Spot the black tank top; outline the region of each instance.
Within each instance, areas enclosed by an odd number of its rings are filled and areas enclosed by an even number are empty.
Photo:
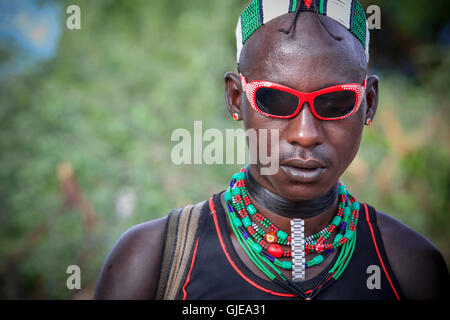
[[[201,214],[204,218],[194,250],[192,260],[186,282],[184,283],[180,298],[189,300],[206,299],[216,300],[223,299],[233,299],[242,300],[255,299],[259,300],[276,299],[290,300],[299,298],[267,278],[262,278],[252,272],[240,259],[232,244],[226,223],[227,216],[220,200],[221,193],[215,195],[203,206]],[[359,215],[357,230],[357,238],[355,250],[347,267],[338,280],[315,297],[318,300],[330,299],[335,300],[341,299],[378,300],[394,300],[403,298],[399,285],[390,267],[376,221],[376,211],[370,206],[362,204]],[[295,282],[305,291],[312,289],[325,275],[327,269],[313,278],[300,282]],[[376,287],[367,284],[376,282],[367,279],[372,276],[379,276],[379,281]],[[337,259],[338,253],[332,258]]]

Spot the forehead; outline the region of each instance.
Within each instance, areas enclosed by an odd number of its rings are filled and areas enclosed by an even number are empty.
[[[343,83],[363,82],[366,70],[366,66],[364,50],[356,38],[341,25],[327,17],[322,16],[321,19],[331,33],[336,36],[341,37],[341,42],[334,39],[319,22],[318,18],[314,13],[302,12],[298,17],[295,28],[287,35],[279,31],[282,27],[287,30],[293,17],[292,13],[281,16],[264,25],[252,35],[243,48],[240,63],[242,73],[250,80],[266,80],[281,83],[305,92],[317,90],[328,86]]]

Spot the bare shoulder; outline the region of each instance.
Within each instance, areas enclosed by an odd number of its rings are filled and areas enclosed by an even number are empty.
[[[167,216],[159,219],[150,221],[134,226],[125,232],[118,240],[109,254],[103,266],[98,279],[94,299],[152,299],[154,295],[158,279],[162,252],[164,244],[167,220]]]
[[[377,211],[377,223],[385,248],[386,253],[392,269],[406,298],[409,299],[432,299],[445,298],[450,279],[446,263],[440,251],[432,242],[422,235],[391,216],[383,212]]]

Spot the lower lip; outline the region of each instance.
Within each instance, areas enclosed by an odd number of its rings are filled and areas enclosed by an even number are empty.
[[[295,182],[304,183],[311,183],[316,181],[320,179],[323,174],[324,174],[326,170],[327,169],[322,167],[310,169],[306,169],[297,167],[287,166],[280,166],[280,167],[286,174],[289,178],[289,180],[291,180]]]

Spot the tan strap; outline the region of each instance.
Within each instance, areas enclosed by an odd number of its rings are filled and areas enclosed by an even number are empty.
[[[202,201],[194,205],[189,205],[183,208],[179,208],[172,210],[169,214],[168,218],[166,239],[163,254],[158,284],[156,292],[155,299],[173,300],[177,298],[184,283],[187,275],[198,231],[200,223],[201,210],[206,201]]]

